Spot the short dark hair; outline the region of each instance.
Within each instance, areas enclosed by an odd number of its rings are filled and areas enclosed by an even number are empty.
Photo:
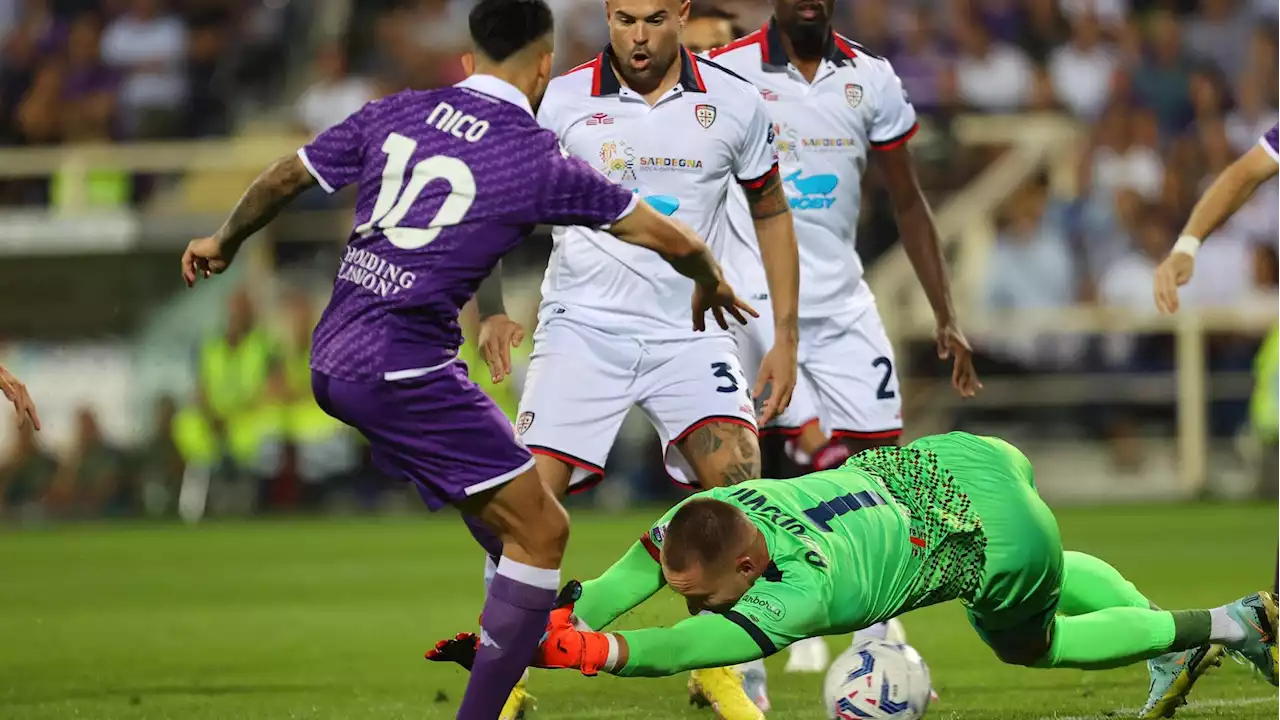
[[[665,565],[672,570],[683,571],[695,564],[712,565],[725,561],[731,553],[737,552],[742,544],[745,517],[737,507],[716,499],[703,497],[692,499],[677,510],[666,528],[662,554]]]
[[[554,26],[553,15],[545,0],[481,0],[471,11],[469,17],[469,29],[476,49],[489,59],[499,62],[504,61],[552,32]]]

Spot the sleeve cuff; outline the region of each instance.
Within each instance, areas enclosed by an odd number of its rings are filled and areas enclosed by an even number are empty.
[[[759,647],[765,657],[771,656],[777,652],[778,648],[763,630],[754,622],[739,612],[731,610],[723,614],[722,616],[745,630],[752,639]]]
[[[872,140],[870,144],[873,149],[879,151],[888,151],[905,145],[919,130],[918,122],[913,124],[907,131],[897,136],[884,141],[878,141]]]
[[[744,188],[755,190],[762,187],[774,176],[778,174],[779,170],[777,163],[775,162],[766,173],[754,179],[745,179],[739,178],[738,181]]]
[[[1265,136],[1260,139],[1258,144],[1263,147],[1269,156],[1278,163],[1280,163],[1280,151],[1273,147],[1267,136]]]
[[[612,226],[632,213],[636,208],[640,200],[639,195],[635,193],[632,193],[627,205],[618,215],[613,221],[598,228],[602,231],[608,231]]]
[[[656,562],[661,562],[660,555],[660,550],[656,544],[652,539],[649,532],[645,532],[640,538],[640,542],[652,559]]]
[[[298,148],[297,155],[309,173],[326,193],[333,194],[336,190],[316,169],[311,162],[306,152],[306,147]]]

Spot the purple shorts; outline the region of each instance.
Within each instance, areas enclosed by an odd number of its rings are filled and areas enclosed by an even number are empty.
[[[532,455],[516,438],[510,423],[493,401],[468,378],[466,364],[458,361],[422,376],[405,380],[357,382],[343,380],[313,371],[312,382],[315,398],[326,413],[360,431],[369,440],[374,467],[390,478],[412,482],[431,511],[504,484],[535,466]]]

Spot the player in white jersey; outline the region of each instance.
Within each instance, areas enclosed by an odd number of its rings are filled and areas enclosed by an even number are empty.
[[[1175,313],[1179,307],[1178,288],[1190,282],[1195,265],[1195,257],[1204,239],[1226,222],[1248,199],[1261,184],[1280,174],[1280,126],[1273,126],[1250,150],[1238,158],[1219,175],[1199,199],[1169,255],[1156,270],[1154,283],[1155,301],[1158,309],[1163,313]]]
[[[758,419],[765,423],[787,405],[794,380],[797,344],[798,258],[792,216],[778,173],[771,123],[761,98],[748,81],[680,47],[680,33],[691,6],[679,0],[607,0],[610,45],[593,60],[552,81],[537,116],[541,125],[558,133],[564,152],[580,157],[660,211],[690,225],[716,249],[728,241],[726,210],[731,187],[743,188],[751,233],[768,265],[766,299],[771,300],[777,338],[755,375],[755,394],[742,370],[733,335],[713,327],[701,334],[689,331],[688,285],[681,277],[606,235],[583,227],[556,227],[516,430],[537,459],[539,475],[557,493],[585,488],[602,475],[607,455],[630,408],[637,405],[651,420],[665,448],[666,469],[675,481],[697,489],[731,484],[760,476],[756,400],[763,402]],[[488,283],[476,297],[483,320],[480,344],[497,381],[508,367],[505,354],[523,331],[502,312],[500,295]],[[758,714],[730,669],[695,673],[695,684],[717,703],[731,709],[734,703]]]
[[[964,397],[980,388],[972,363],[970,347],[956,326],[946,270],[929,207],[918,185],[906,143],[918,129],[915,112],[890,64],[831,30],[832,0],[773,0],[774,16],[764,27],[708,55],[756,85],[773,120],[781,172],[794,216],[801,260],[799,375],[791,406],[761,438],[766,477],[794,476],[799,468],[785,468],[785,437],[808,441],[804,448],[817,470],[838,466],[851,455],[874,446],[898,443],[903,425],[893,351],[880,319],[855,246],[864,170],[874,159],[887,185],[903,242],[936,315],[938,356],[954,358],[953,386]],[[760,262],[750,242],[740,240],[733,251],[719,254],[727,274],[747,297],[754,297],[760,284]],[[788,670],[823,671],[829,656],[821,639],[793,644]],[[769,343],[767,323],[739,330],[745,369],[751,373],[752,349]],[[729,211],[738,236],[745,234],[741,206]],[[883,635],[889,629],[882,624],[868,632]]]

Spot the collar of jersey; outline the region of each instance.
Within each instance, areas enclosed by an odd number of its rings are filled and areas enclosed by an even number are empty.
[[[526,95],[513,85],[502,79],[495,76],[484,74],[474,74],[458,82],[454,86],[473,90],[514,105],[522,109],[532,117],[534,114],[528,99]]]
[[[616,57],[611,46],[607,46],[595,59],[592,92],[592,96],[601,96],[616,95],[620,93],[622,86],[614,70],[612,62]],[[706,93],[706,87],[696,63],[696,58],[683,47],[679,50],[681,54],[681,70],[679,84],[684,92]]]
[[[782,32],[776,25],[776,21],[772,18],[761,29],[761,53],[763,63],[768,66],[785,68],[791,63],[782,40]],[[826,41],[823,56],[837,66],[848,63],[852,65],[857,55],[852,43],[832,30]]]

